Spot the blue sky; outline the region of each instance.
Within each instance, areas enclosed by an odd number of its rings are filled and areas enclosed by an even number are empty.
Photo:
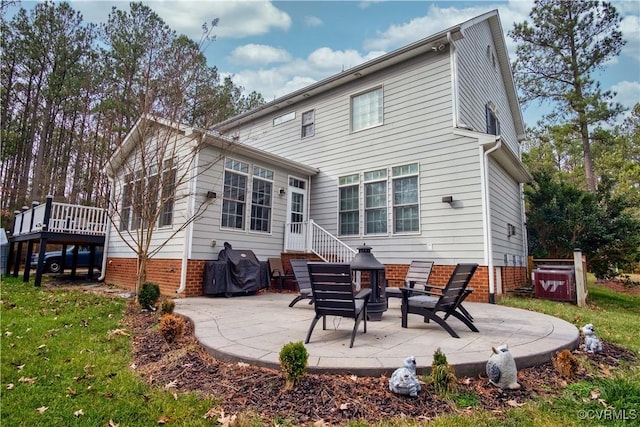
[[[515,45],[505,34],[515,23],[526,20],[534,2],[527,0],[491,1],[243,1],[217,0],[181,1],[176,0],[160,1],[145,1],[171,28],[196,40],[200,40],[202,24],[220,18],[215,41],[207,45],[205,52],[211,65],[215,65],[223,75],[232,74],[235,82],[247,90],[260,92],[269,101],[351,67],[491,10],[498,9],[510,54],[514,60]],[[618,92],[617,101],[628,107],[640,101],[640,1],[614,1],[612,1],[623,18],[621,29],[627,44],[619,57],[612,61],[597,76],[603,87]],[[128,1],[83,1],[69,1],[74,8],[82,13],[86,21],[98,23],[105,21],[112,6],[128,10]],[[531,126],[539,119],[540,109],[531,107],[523,110],[526,123]],[[35,3],[22,0],[22,7],[30,8]]]

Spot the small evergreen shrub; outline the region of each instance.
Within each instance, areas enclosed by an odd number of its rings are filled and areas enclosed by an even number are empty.
[[[141,287],[138,294],[138,301],[141,307],[146,308],[154,307],[156,302],[160,296],[160,290],[158,285],[150,282],[145,282]]]
[[[431,382],[437,395],[447,395],[456,391],[457,378],[456,378],[455,373],[451,365],[449,365],[445,354],[439,348],[434,352],[431,373]]]
[[[185,324],[184,319],[180,317],[173,314],[164,314],[161,319],[159,326],[159,330],[164,339],[169,343],[175,342],[182,334],[184,330]]]
[[[174,312],[175,304],[174,300],[170,298],[167,298],[162,301],[161,306],[161,313],[164,314],[171,314]]]
[[[302,342],[291,342],[283,346],[279,354],[279,358],[281,365],[287,384],[287,388],[293,388],[300,380],[305,373],[308,360],[308,353]]]

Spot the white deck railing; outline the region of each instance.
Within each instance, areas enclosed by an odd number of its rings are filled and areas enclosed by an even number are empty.
[[[70,233],[79,234],[105,236],[108,218],[106,210],[101,208],[68,204],[64,203],[53,202],[48,199],[46,204],[35,205],[30,209],[25,209],[20,212],[16,212],[12,236],[14,236],[45,231],[50,232]]]
[[[329,232],[317,224],[312,219],[307,222],[293,223],[287,223],[285,229],[285,251],[293,251],[312,252],[327,262],[341,262],[350,263],[357,251],[345,244]]]

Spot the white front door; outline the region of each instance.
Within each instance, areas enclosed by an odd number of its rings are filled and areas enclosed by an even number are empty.
[[[287,221],[285,234],[287,250],[302,251],[306,251],[305,243],[305,239],[307,223],[307,188],[308,184],[306,180],[294,177],[289,177],[288,195],[287,202]]]

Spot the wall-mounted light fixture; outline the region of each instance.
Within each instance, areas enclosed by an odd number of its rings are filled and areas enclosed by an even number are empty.
[[[217,197],[216,193],[212,191],[208,191],[206,194],[206,198],[209,199],[215,199]]]
[[[450,195],[446,196],[443,196],[442,199],[442,203],[452,203],[453,201],[453,197]]]
[[[286,194],[286,190],[283,188],[279,188],[279,194],[282,195]]]

